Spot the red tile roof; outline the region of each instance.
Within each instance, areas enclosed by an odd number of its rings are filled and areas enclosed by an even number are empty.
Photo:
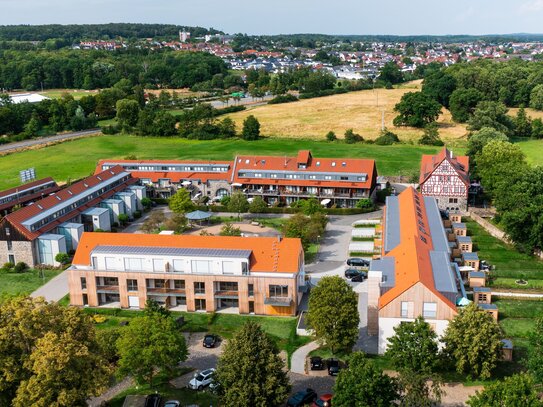
[[[59,190],[60,188],[57,184],[51,177],[47,177],[39,180],[34,181],[12,188],[0,192],[0,199],[7,196],[18,192],[22,192],[29,189],[42,185],[46,184],[51,183],[51,185],[45,189],[43,189],[32,194],[26,195],[13,200],[6,203],[0,206],[0,210],[7,208],[12,207],[17,204],[21,203],[25,203],[31,200],[50,194]]]
[[[456,312],[456,306],[436,289],[432,269],[430,253],[433,249],[434,251],[423,195],[410,187],[404,191],[398,196],[400,227],[400,243],[383,257],[393,257],[395,261],[395,285],[381,296],[379,300],[379,308],[381,309],[417,283],[421,283]],[[425,224],[424,230],[428,233],[423,233],[419,228],[419,219]],[[421,217],[419,218],[417,212],[417,205],[420,209]],[[418,205],[415,197],[418,197]]]
[[[273,272],[296,273],[302,268],[300,262],[303,258],[303,250],[300,239],[294,238],[285,238],[281,239],[269,237],[235,237],[213,236],[179,235],[138,234],[116,233],[100,233],[84,232],[82,236],[72,263],[75,265],[90,266],[91,262],[90,255],[94,248],[101,245],[110,246],[153,247],[183,248],[230,249],[241,250],[251,250],[250,271],[255,272]]]
[[[33,240],[42,234],[50,231],[62,223],[72,218],[82,211],[95,205],[101,201],[110,197],[116,193],[137,182],[137,179],[131,177],[125,182],[80,207],[68,212],[54,221],[34,231],[28,230],[22,223],[45,210],[53,208],[61,203],[82,193],[87,189],[100,184],[125,171],[119,165],[110,169],[84,179],[69,186],[61,190],[56,194],[49,196],[6,216],[1,222],[8,222],[12,225],[28,239]]]
[[[452,152],[445,147],[436,155],[423,155],[421,165],[419,184],[423,184],[432,174],[435,169],[446,159],[456,171],[464,183],[469,187],[469,157],[465,156],[453,156]]]

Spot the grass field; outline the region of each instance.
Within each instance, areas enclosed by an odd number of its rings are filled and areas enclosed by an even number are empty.
[[[43,92],[38,93],[42,95],[50,98],[55,99],[61,98],[63,94],[67,93],[74,97],[74,99],[78,100],[84,96],[91,95],[98,93],[98,90],[86,90],[64,89],[50,89],[52,90],[47,90]]]
[[[474,250],[478,250],[479,258],[485,260],[496,267],[495,271],[492,271],[492,275],[496,277],[491,283],[492,287],[515,288],[522,289],[539,288],[543,287],[543,262],[533,257],[520,253],[512,247],[493,237],[475,222],[466,218],[466,223],[468,232],[476,246]],[[528,280],[528,285],[522,286],[515,284],[515,280],[522,278]]]
[[[263,139],[253,142],[249,142],[238,139],[201,141],[195,141],[177,138],[152,138],[116,135],[85,138],[66,142],[40,149],[29,150],[0,157],[0,189],[16,186],[19,182],[19,170],[34,166],[38,177],[51,176],[59,182],[83,177],[93,173],[98,160],[110,158],[122,158],[130,154],[142,159],[232,159],[238,154],[262,154],[295,156],[300,149],[310,149],[315,157],[333,157],[372,158],[376,160],[379,175],[388,175],[410,174],[418,169],[422,154],[432,154],[438,151],[439,147],[426,147],[409,145],[379,146],[368,144],[347,145],[341,142],[330,143],[323,141],[284,139]]]
[[[52,278],[60,273],[60,270],[44,270],[44,279],[39,271],[32,269],[24,273],[9,273],[4,271],[0,271],[0,299],[5,296],[18,295],[27,295],[34,291]]]
[[[331,130],[335,132],[338,137],[343,137],[344,132],[350,127],[367,139],[373,139],[377,137],[381,128],[383,110],[385,117],[385,126],[397,133],[402,141],[417,141],[423,132],[419,129],[411,128],[394,128],[392,121],[397,114],[392,110],[406,92],[419,90],[421,81],[406,84],[399,88],[387,90],[382,89],[358,91],[339,95],[303,100],[294,103],[258,106],[247,110],[229,115],[237,124],[240,129],[243,121],[248,115],[254,115],[261,122],[261,131],[265,136],[323,139],[326,133]],[[465,138],[466,130],[464,125],[452,122],[451,114],[445,108],[439,119],[441,137],[450,144]]]

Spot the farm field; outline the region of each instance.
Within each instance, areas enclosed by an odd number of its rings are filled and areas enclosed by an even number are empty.
[[[366,90],[331,96],[302,100],[296,102],[284,104],[259,106],[229,115],[234,120],[240,129],[244,119],[249,115],[254,115],[260,121],[262,134],[272,137],[323,139],[328,131],[334,131],[339,138],[343,137],[344,132],[350,127],[367,139],[375,139],[380,133],[383,110],[385,115],[385,126],[397,133],[401,141],[417,141],[422,134],[422,130],[413,128],[394,128],[392,121],[397,114],[393,111],[395,104],[399,102],[403,94],[420,89],[420,81],[415,81],[394,89],[384,89]],[[454,144],[465,139],[466,131],[465,125],[454,123],[449,112],[443,108],[443,112],[438,121],[442,139],[450,144]]]
[[[202,141],[189,140],[178,138],[156,138],[117,135],[84,138],[65,142],[52,146],[0,156],[0,189],[16,186],[19,182],[19,170],[34,166],[38,177],[51,176],[59,182],[77,179],[93,173],[98,160],[106,158],[122,158],[128,155],[134,155],[140,159],[232,159],[238,154],[296,155],[299,149],[310,149],[316,157],[329,157],[375,158],[377,164],[378,173],[384,175],[410,174],[418,170],[422,154],[435,154],[440,148],[404,144],[389,146],[379,146],[368,144],[347,145],[341,142],[330,143],[323,141],[284,139],[264,139],[252,142],[237,139]],[[455,153],[463,153],[462,149],[455,149]]]
[[[53,89],[40,92],[36,92],[42,95],[54,99],[60,98],[65,93],[67,93],[74,97],[76,100],[80,99],[84,96],[97,94],[99,90],[86,90],[64,89]]]

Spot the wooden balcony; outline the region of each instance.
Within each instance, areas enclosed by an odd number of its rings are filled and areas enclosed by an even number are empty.
[[[117,285],[97,285],[96,288],[97,293],[111,293],[118,294],[119,292],[119,286]]]
[[[290,307],[292,304],[292,298],[290,297],[266,297],[264,300],[264,304],[273,306]]]
[[[164,296],[168,296],[172,295],[177,296],[185,296],[186,294],[186,289],[176,288],[147,288],[147,294],[149,295]]]

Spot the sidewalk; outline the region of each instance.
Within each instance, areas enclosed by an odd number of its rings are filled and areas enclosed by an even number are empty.
[[[299,348],[292,354],[291,361],[291,367],[290,371],[294,373],[302,374],[306,375],[305,367],[308,354],[319,347],[318,341],[313,341]]]
[[[44,297],[48,301],[58,301],[68,294],[68,282],[67,271],[64,271],[58,275],[32,293],[31,294],[32,297]]]

